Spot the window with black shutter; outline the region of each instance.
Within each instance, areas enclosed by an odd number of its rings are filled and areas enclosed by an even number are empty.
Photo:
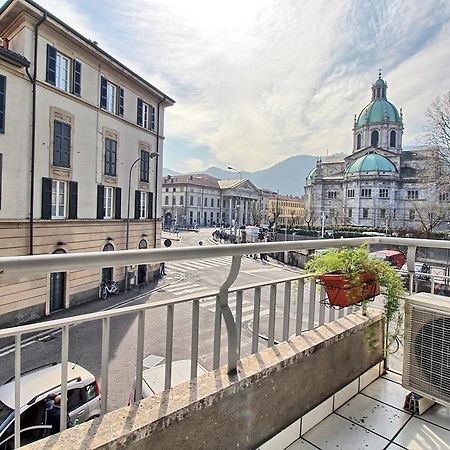
[[[122,117],[124,116],[124,90],[123,88],[119,88],[119,116]]]
[[[54,47],[49,44],[47,44],[47,56],[46,77],[46,81],[51,84],[55,86],[56,84],[56,56],[57,52],[55,47]]]
[[[139,219],[140,217],[140,192],[141,191],[137,190],[135,192],[135,219]]]
[[[81,62],[77,60],[73,60],[73,70],[72,79],[73,81],[72,92],[74,95],[81,96]]]
[[[115,215],[115,219],[121,219],[121,189],[120,187],[116,187],[115,190],[115,211],[114,209]]]
[[[77,219],[78,199],[78,183],[74,181],[70,181],[69,184],[69,209],[68,218],[71,219]]]
[[[153,218],[153,194],[154,193],[150,192],[148,194],[148,218],[151,219]]]
[[[0,133],[4,133],[5,131],[5,124],[6,104],[6,78],[4,75],[0,75]]]
[[[65,167],[70,168],[70,154],[71,132],[71,125],[62,122],[56,121],[54,123],[54,132],[53,155],[53,166]]]
[[[140,173],[140,181],[143,182],[149,182],[149,160],[150,160],[149,156],[149,152],[145,150],[141,150],[141,154]]]
[[[42,179],[42,198],[41,213],[42,219],[51,219],[52,215],[51,213],[52,205],[52,179],[44,177]]]
[[[106,78],[102,76],[101,79],[100,98],[100,104],[101,108],[106,109],[107,107],[107,80]]]
[[[116,176],[116,172],[117,150],[117,141],[107,138],[105,140],[105,175]]]
[[[102,185],[98,185],[97,188],[97,219],[103,219],[104,217],[104,186]]]
[[[138,98],[137,101],[137,124],[142,126],[143,122],[143,103],[142,99]]]

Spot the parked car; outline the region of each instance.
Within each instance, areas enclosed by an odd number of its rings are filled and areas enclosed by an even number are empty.
[[[403,253],[399,251],[389,250],[381,250],[370,253],[371,256],[377,258],[382,259],[388,262],[393,266],[399,268],[400,268],[405,264],[406,260],[406,259]]]
[[[20,420],[21,432],[21,445],[29,444],[50,434],[51,426],[47,422],[47,417],[45,405],[47,396],[51,394],[61,394],[61,363],[53,363],[52,364],[34,369],[23,374],[20,381],[21,395]],[[97,380],[89,371],[76,364],[68,362],[68,398],[67,409],[70,419],[81,423],[100,415],[100,392]],[[14,427],[15,421],[15,379],[12,378],[0,387],[0,450],[13,449],[15,437]]]
[[[165,377],[165,358],[157,355],[150,355],[143,360],[144,367],[142,385],[142,398],[146,398],[164,391]],[[172,366],[171,387],[172,387],[190,380],[191,360],[189,359],[172,361]],[[129,404],[130,404],[140,399],[136,399],[135,385],[135,381],[134,381],[131,393],[129,399]],[[204,367],[197,363],[197,377],[198,377],[208,372]]]
[[[414,270],[416,279],[420,280],[429,281],[429,276],[423,274],[427,273],[430,273],[430,268],[427,264],[419,262],[415,262],[414,265]],[[401,277],[407,278],[409,273],[408,270],[407,264],[405,264],[401,267],[400,272]]]

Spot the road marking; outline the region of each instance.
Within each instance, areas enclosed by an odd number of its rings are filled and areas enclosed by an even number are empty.
[[[189,283],[191,282],[187,282],[183,283],[179,283],[178,285],[164,289],[161,291],[173,293],[177,291],[186,289],[187,288],[195,288],[200,286],[199,284]]]
[[[193,294],[198,293],[205,290],[211,290],[211,288],[206,286],[202,287],[200,287],[193,289],[187,289],[175,292],[172,292],[172,294],[177,296],[180,295],[189,294]]]

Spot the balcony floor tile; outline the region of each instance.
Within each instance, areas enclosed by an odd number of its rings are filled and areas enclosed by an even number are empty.
[[[413,417],[395,439],[394,442],[410,450],[450,450],[450,431],[446,430],[442,428],[415,417]]]
[[[440,426],[450,431],[450,408],[437,404],[432,407],[421,416],[417,418],[419,418]]]
[[[376,400],[378,400],[401,410],[403,409],[406,397],[410,392],[402,387],[399,383],[394,381],[381,378],[379,378],[371,384],[362,391],[362,393]]]
[[[286,450],[317,450],[317,447],[311,444],[304,440],[305,439],[300,438],[288,447],[287,446]]]

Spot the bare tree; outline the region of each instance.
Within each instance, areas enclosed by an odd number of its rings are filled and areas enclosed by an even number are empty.
[[[447,220],[449,208],[448,198],[441,201],[434,200],[430,200],[418,202],[413,202],[416,220],[419,222],[421,230],[425,233],[427,238],[430,238],[433,231],[440,225]]]
[[[307,226],[308,231],[311,231],[312,228],[318,219],[319,215],[317,211],[311,208],[305,208],[302,218],[304,222]]]
[[[253,225],[260,225],[262,220],[262,212],[259,206],[255,201],[252,205],[251,210],[251,216],[253,221]]]

